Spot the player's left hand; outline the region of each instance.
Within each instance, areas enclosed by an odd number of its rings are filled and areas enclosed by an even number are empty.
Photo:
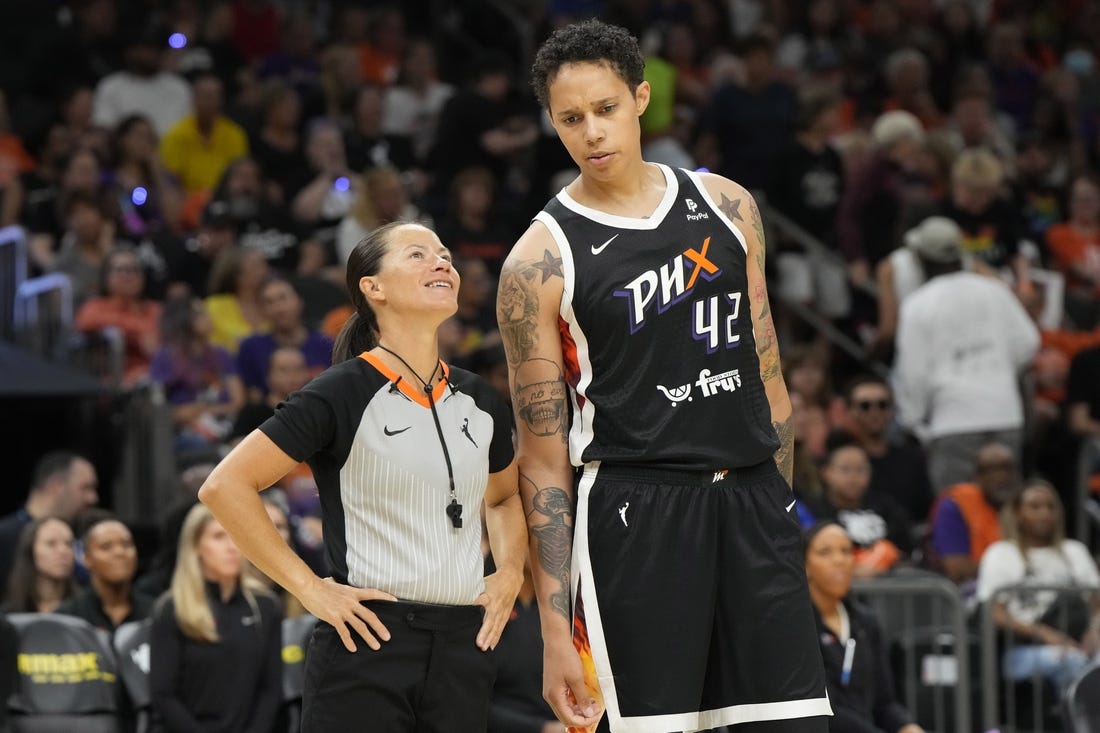
[[[515,600],[523,580],[523,574],[500,570],[484,578],[485,590],[475,602],[484,608],[483,624],[477,636],[476,644],[483,651],[487,651],[495,647],[514,607]]]

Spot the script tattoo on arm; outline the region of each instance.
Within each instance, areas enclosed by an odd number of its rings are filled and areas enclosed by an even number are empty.
[[[536,343],[535,337],[539,306],[537,286],[546,283],[550,277],[562,277],[562,260],[545,250],[542,260],[521,260],[515,263],[507,262],[502,270],[499,284],[497,308],[498,325],[504,341],[509,365],[514,368],[529,357]]]
[[[513,403],[517,417],[526,428],[536,435],[543,437],[558,435],[564,443],[568,440],[568,411],[566,402],[567,388],[561,369],[551,359],[533,358],[521,362],[515,372],[513,392]]]
[[[558,581],[558,587],[550,594],[550,607],[569,621],[571,612],[570,595],[570,570],[573,533],[573,508],[568,492],[558,487],[545,487],[537,492],[533,499],[533,509],[528,516],[528,523],[537,547],[537,560],[542,571],[549,577]]]
[[[756,250],[755,265],[758,270],[759,280],[751,297],[759,305],[759,319],[756,337],[757,354],[760,360],[762,380],[766,383],[782,377],[778,347],[778,341],[770,308],[766,286],[765,265],[765,239],[762,221],[759,210],[754,200],[749,198],[750,221],[756,233],[758,244]]]

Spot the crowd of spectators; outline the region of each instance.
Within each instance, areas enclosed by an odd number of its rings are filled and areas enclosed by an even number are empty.
[[[976,600],[985,550],[1003,539],[997,513],[1016,507],[1026,477],[1043,476],[1070,517],[1077,513],[1075,460],[1080,442],[1100,436],[1100,5],[1080,0],[575,0],[344,2],[337,0],[58,0],[5,5],[0,14],[0,226],[19,225],[27,232],[31,273],[62,272],[72,279],[76,328],[91,333],[115,327],[124,341],[123,390],[156,386],[171,405],[180,470],[216,460],[288,395],[330,364],[332,339],[350,313],[341,285],[346,254],[366,232],[394,220],[433,224],[464,277],[458,314],[441,329],[441,356],[493,379],[508,399],[493,304],[500,263],[533,214],[571,177],[571,166],[525,83],[531,50],[557,25],[593,14],[626,27],[642,40],[653,99],[641,122],[646,160],[719,172],[751,189],[765,206],[777,323],[795,418],[795,487],[804,524],[836,521],[853,545],[855,575],[874,575],[908,563],[944,573]],[[72,558],[37,562],[36,546],[74,544],[64,533],[80,507],[44,501],[39,480],[5,540],[3,559],[22,562],[20,606],[50,611],[74,591],[52,568],[69,563],[79,586],[89,582]],[[305,557],[319,547],[315,486],[304,466],[281,484],[283,521]],[[868,354],[861,363],[798,317],[807,305]],[[167,535],[160,557],[138,559],[158,580],[143,592],[163,592],[172,573],[176,537]],[[75,531],[86,552],[110,528],[101,524]],[[17,529],[35,522],[16,553]],[[822,245],[805,249],[798,227]]]

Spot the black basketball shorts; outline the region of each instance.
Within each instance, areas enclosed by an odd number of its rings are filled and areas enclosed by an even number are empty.
[[[700,473],[588,464],[578,479],[573,557],[574,641],[582,657],[590,688],[601,694],[612,733],[661,733],[710,729],[727,725],[831,715],[823,668],[808,592],[800,530],[791,490],[771,460],[745,469]]]

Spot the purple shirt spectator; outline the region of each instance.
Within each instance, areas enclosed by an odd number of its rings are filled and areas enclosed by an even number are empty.
[[[257,389],[266,395],[268,391],[267,375],[270,357],[279,346],[272,334],[256,334],[241,340],[237,356],[237,366],[238,372],[247,390]],[[331,366],[333,342],[328,336],[317,332],[309,332],[305,340],[299,347],[305,357],[311,378]]]
[[[941,501],[932,526],[932,546],[939,557],[954,555],[970,555],[970,536],[969,529],[959,507],[954,500],[945,497]]]
[[[237,374],[237,368],[231,355],[222,347],[210,345],[199,358],[185,358],[175,349],[169,346],[163,346],[154,354],[150,367],[150,378],[165,387],[165,397],[170,404],[178,405],[202,402],[213,404],[228,402],[230,398],[226,383],[226,378]]]

